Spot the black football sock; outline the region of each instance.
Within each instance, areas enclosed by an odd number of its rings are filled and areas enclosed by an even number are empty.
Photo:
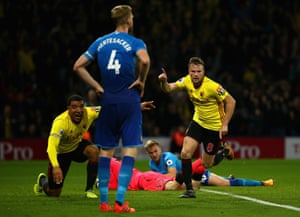
[[[181,160],[182,162],[182,171],[184,182],[186,186],[186,190],[193,190],[191,178],[192,174],[192,163],[191,159],[183,159]]]
[[[215,166],[219,164],[224,158],[224,150],[222,150],[218,152],[215,156],[214,160],[214,164],[213,165]]]
[[[178,174],[177,173],[175,180],[177,182],[181,185],[182,185],[184,181],[182,173]]]
[[[192,180],[193,179],[197,181],[201,181],[202,179],[203,174],[197,173],[198,174],[193,174],[192,176]]]
[[[90,190],[92,189],[94,184],[96,180],[98,167],[98,162],[88,161],[87,168],[87,180],[86,187],[85,191]]]

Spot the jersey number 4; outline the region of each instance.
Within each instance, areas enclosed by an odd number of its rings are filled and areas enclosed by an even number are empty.
[[[118,59],[114,58],[116,57],[116,50],[112,50],[109,60],[107,67],[108,70],[114,70],[114,71],[116,75],[120,74],[120,72],[121,64],[120,64]]]

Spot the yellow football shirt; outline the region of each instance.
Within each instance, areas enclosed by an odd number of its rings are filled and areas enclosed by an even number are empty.
[[[201,85],[198,89],[194,88],[190,75],[187,75],[176,81],[178,88],[186,90],[189,97],[194,106],[193,120],[203,127],[210,130],[218,131],[221,127],[222,122],[221,121],[225,114],[223,101],[229,93],[218,83],[205,76]]]
[[[52,124],[52,126],[48,140],[48,145],[47,150],[50,162],[51,162],[52,166],[59,166],[57,159],[57,154],[66,153],[73,151],[78,147],[78,143],[80,143],[84,134],[86,133],[90,126],[93,122],[99,115],[101,107],[99,106],[97,107],[85,107],[82,121],[78,124],[73,123],[68,113],[68,110],[62,113],[56,117]]]

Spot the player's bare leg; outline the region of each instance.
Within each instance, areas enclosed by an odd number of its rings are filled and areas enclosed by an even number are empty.
[[[208,169],[209,168],[210,168],[214,165],[215,155],[210,155],[205,152],[203,152],[202,155],[202,162],[204,167]]]

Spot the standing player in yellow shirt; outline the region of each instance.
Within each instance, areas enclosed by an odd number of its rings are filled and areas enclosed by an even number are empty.
[[[188,68],[188,74],[175,82],[169,83],[168,84],[166,71],[162,69],[163,73],[158,76],[162,90],[166,92],[171,92],[177,90],[185,90],[194,106],[194,111],[193,118],[189,125],[184,138],[181,155],[183,179],[186,186],[186,191],[178,197],[183,198],[195,198],[196,196],[192,186],[191,175],[192,177],[192,156],[199,144],[203,143],[204,149],[202,156],[203,165],[207,168],[214,166],[214,158],[220,147],[222,137],[228,134],[228,125],[234,112],[236,101],[227,90],[226,90],[218,83],[205,76],[205,72],[204,61],[198,57],[193,57],[189,59]]]

